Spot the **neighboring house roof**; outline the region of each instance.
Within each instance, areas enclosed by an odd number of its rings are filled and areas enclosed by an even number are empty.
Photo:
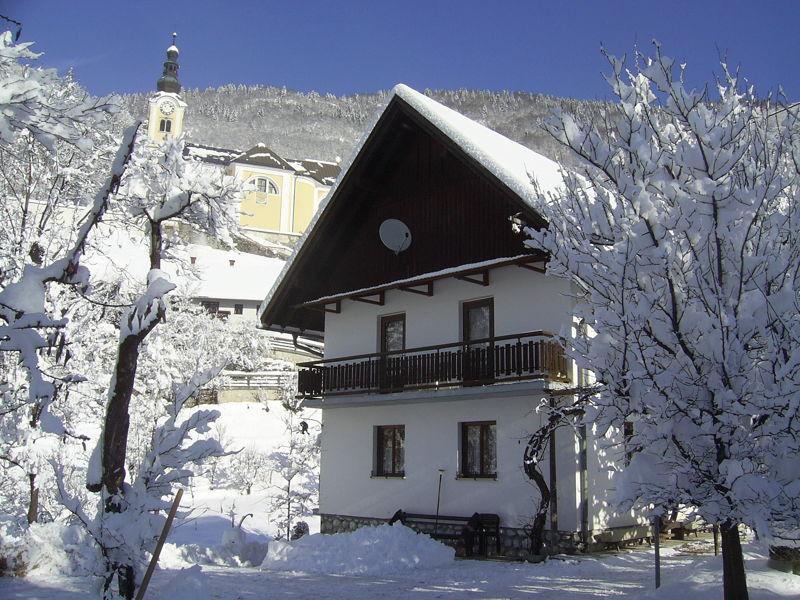
[[[282,158],[263,143],[260,143],[255,146],[233,158],[230,162],[232,163],[243,164],[294,171],[292,165]]]
[[[279,303],[285,304],[290,288],[297,287],[296,283],[292,284],[290,275],[297,264],[309,250],[310,242],[325,221],[342,190],[348,186],[351,172],[380,135],[379,130],[390,113],[399,110],[412,116],[419,126],[458,149],[473,165],[512,193],[521,209],[543,225],[544,221],[538,214],[535,207],[542,194],[554,190],[563,183],[561,168],[557,163],[446,107],[403,84],[398,84],[390,93],[385,105],[365,133],[330,191],[322,202],[270,292],[261,304],[259,315],[263,323],[269,326]],[[289,313],[293,310],[290,306],[282,306],[282,310]],[[354,185],[364,185],[355,180]],[[384,136],[383,142],[390,145]]]
[[[273,168],[292,171],[301,176],[308,176],[326,186],[332,186],[342,169],[337,163],[312,159],[284,159],[264,144],[260,143],[246,151],[192,143],[186,143],[184,150],[184,157],[199,160],[206,163],[225,166],[231,163],[243,164]]]
[[[261,301],[268,291],[284,264],[284,260],[245,253],[215,249],[199,245],[190,245],[185,252],[188,256],[195,258],[194,267],[200,279],[192,287],[192,296],[200,298]]]
[[[327,186],[332,186],[342,170],[337,163],[308,159],[288,159],[288,161],[295,169],[298,175],[306,175]]]
[[[195,159],[207,163],[226,166],[232,159],[241,154],[241,150],[229,149],[199,144],[187,143],[184,148],[184,158]]]

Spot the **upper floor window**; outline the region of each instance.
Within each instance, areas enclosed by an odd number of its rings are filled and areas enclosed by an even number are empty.
[[[495,377],[494,364],[494,347],[492,339],[494,335],[494,329],[493,298],[489,298],[462,303],[462,337],[464,342],[478,342],[465,345],[462,361],[462,372],[465,384],[469,383],[474,384],[491,381]]]
[[[482,422],[467,422],[461,423],[461,477],[487,478],[496,477],[497,468],[496,445],[496,421],[484,421]]]
[[[624,457],[623,465],[629,465],[634,453],[634,450],[632,444],[632,440],[634,433],[634,424],[629,421],[625,421],[623,425]]]
[[[253,180],[254,184],[255,182],[256,191],[260,193],[268,194],[273,195],[278,195],[279,191],[277,186],[271,179],[263,177],[258,177]]]
[[[462,303],[462,331],[463,341],[481,340],[494,337],[494,322],[493,299],[488,298],[474,301],[466,302]]]
[[[388,426],[378,426],[376,429],[376,459],[375,463],[376,467],[374,472],[376,476],[396,477],[400,477],[404,476],[404,425],[392,425]]]
[[[405,314],[397,314],[395,315],[382,316],[380,319],[380,352],[385,353],[405,349]]]
[[[162,132],[167,133],[171,132],[171,119],[161,119],[160,122],[159,131]]]

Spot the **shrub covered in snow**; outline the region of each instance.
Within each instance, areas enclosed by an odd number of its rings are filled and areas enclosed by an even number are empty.
[[[375,527],[364,527],[354,532],[331,535],[315,534],[290,542],[275,540],[270,542],[266,558],[261,565],[263,569],[346,575],[382,576],[404,571],[444,566],[453,563],[455,553],[453,549],[437,542],[425,534],[418,534],[411,529],[399,524],[391,525],[386,524]]]

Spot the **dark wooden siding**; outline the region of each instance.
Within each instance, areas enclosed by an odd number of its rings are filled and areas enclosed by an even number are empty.
[[[340,185],[325,216],[318,225],[295,263],[292,275],[269,324],[289,325],[321,330],[322,316],[307,309],[295,312],[291,307],[305,301],[350,290],[369,287],[446,268],[525,253],[522,237],[512,232],[509,216],[528,208],[512,193],[450,142],[398,104],[392,111],[388,109],[368,142]],[[382,222],[390,218],[402,220],[411,230],[412,244],[397,256],[381,243],[378,232]]]

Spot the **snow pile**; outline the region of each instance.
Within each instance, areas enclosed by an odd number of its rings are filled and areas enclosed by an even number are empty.
[[[199,543],[189,543],[181,544],[169,543],[165,544],[162,553],[160,564],[167,568],[181,568],[185,566],[198,564],[235,567],[250,566],[257,566],[264,560],[267,550],[269,539],[262,535],[256,535],[249,539],[246,532],[238,527],[229,527],[224,530],[220,544],[206,545]]]
[[[198,600],[208,597],[208,576],[202,572],[202,568],[198,564],[189,568],[180,570],[161,590],[159,596],[161,598],[173,600]]]
[[[304,537],[294,542],[274,541],[270,542],[267,555],[262,564],[263,569],[329,574],[382,576],[410,570],[431,568],[451,565],[454,561],[454,550],[435,541],[427,535],[419,534],[401,524],[391,525],[386,524],[375,527],[364,527],[354,532],[329,535],[318,534]]]
[[[0,563],[4,558],[9,572],[35,573],[39,575],[62,576],[84,576],[94,572],[100,558],[99,554],[94,545],[87,540],[85,531],[79,525],[67,525],[55,522],[31,524],[25,532],[21,532],[4,514],[0,519]]]

